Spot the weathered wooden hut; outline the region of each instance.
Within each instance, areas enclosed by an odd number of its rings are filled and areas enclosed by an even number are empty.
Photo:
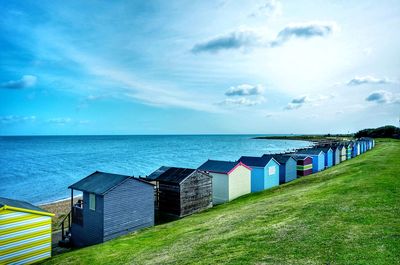
[[[233,162],[213,160],[208,160],[197,169],[204,171],[208,173],[213,177],[212,181],[213,191],[213,203],[214,205],[230,201],[240,196],[247,194],[251,192],[251,167],[246,165],[241,162]]]
[[[251,167],[251,192],[256,192],[264,190],[279,185],[279,164],[276,160],[271,157],[259,157],[243,156],[238,160],[242,163]]]
[[[286,156],[289,156],[295,159],[297,163],[296,169],[297,173],[297,177],[300,177],[309,175],[313,173],[312,167],[313,167],[312,163],[313,161],[311,157],[307,155],[302,155],[293,153],[291,154],[286,154]]]
[[[332,147],[331,147],[333,151],[333,164],[336,165],[340,163],[342,161],[340,160],[341,154],[341,150],[340,145],[332,145]]]
[[[201,211],[208,208],[212,207],[212,179],[211,175],[199,170],[187,168],[167,167],[161,167],[146,178],[148,180],[157,182],[156,183],[158,211],[182,217]]]
[[[67,234],[74,246],[79,247],[100,243],[116,237],[136,230],[154,225],[154,186],[146,181],[129,176],[106,173],[97,171],[92,174],[77,182],[68,187],[71,189],[71,211],[72,219],[70,228]],[[74,189],[83,193],[82,199],[75,204],[73,202]]]
[[[27,202],[0,197],[0,264],[31,264],[51,257],[52,227],[51,217],[55,215]]]
[[[297,178],[297,162],[293,157],[281,154],[274,154],[273,157],[279,164],[279,183],[281,184],[289,182]]]
[[[313,161],[312,165],[313,173],[316,173],[325,169],[325,152],[319,149],[315,148],[311,148],[309,149],[302,149],[297,151],[296,153],[299,154],[307,155],[311,157]]]

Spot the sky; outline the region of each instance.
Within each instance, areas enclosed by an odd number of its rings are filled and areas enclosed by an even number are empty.
[[[400,113],[400,1],[283,0],[143,1],[82,1],[74,0],[12,1],[0,0],[0,135],[134,134],[237,134],[346,133],[389,124],[398,125]]]

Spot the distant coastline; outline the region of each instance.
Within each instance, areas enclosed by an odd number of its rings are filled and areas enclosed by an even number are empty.
[[[354,138],[352,134],[337,134],[333,135],[329,134],[324,134],[326,135],[284,135],[276,136],[278,135],[270,136],[259,136],[251,138],[253,139],[257,139],[264,140],[262,139],[279,140],[298,140],[309,141],[314,143],[318,143],[324,141],[339,141],[350,140]]]

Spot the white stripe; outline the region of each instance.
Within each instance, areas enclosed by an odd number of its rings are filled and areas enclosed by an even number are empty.
[[[3,230],[20,226],[31,224],[37,223],[43,221],[49,220],[49,217],[38,217],[33,219],[22,221],[4,225],[0,225],[0,230]]]
[[[15,213],[4,214],[0,215],[0,220],[3,220],[19,217],[31,215],[29,213],[17,212]]]
[[[42,226],[41,226],[24,230],[0,236],[0,240],[8,239],[16,237],[21,235],[33,233],[46,230],[50,230],[51,229],[51,225],[44,225]]]
[[[43,235],[32,238],[27,239],[18,241],[18,242],[11,243],[1,246],[0,247],[0,251],[3,250],[9,249],[18,246],[23,245],[29,243],[35,242],[44,239],[49,238],[51,237],[50,233]]]
[[[44,244],[30,248],[14,252],[6,255],[0,256],[0,261],[3,260],[5,260],[11,258],[16,257],[32,252],[46,248],[50,247],[51,245],[50,243],[46,243]]]
[[[15,262],[9,263],[11,265],[20,265],[30,263],[30,262],[45,258],[51,257],[50,252],[41,254],[31,257]]]

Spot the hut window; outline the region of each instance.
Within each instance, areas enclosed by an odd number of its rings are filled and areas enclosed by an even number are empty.
[[[96,204],[95,206],[96,202],[96,198],[95,194],[89,194],[89,208],[90,210],[94,210],[95,212]]]
[[[270,166],[268,169],[269,175],[271,175],[275,174],[276,171],[275,166]]]

